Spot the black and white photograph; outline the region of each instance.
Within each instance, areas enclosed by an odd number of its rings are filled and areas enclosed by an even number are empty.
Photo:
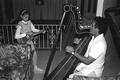
[[[120,0],[0,0],[0,80],[120,80]]]

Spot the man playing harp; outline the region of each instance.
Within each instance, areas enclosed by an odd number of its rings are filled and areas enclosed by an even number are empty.
[[[102,73],[104,69],[105,56],[107,48],[107,46],[106,41],[104,36],[107,31],[108,24],[107,23],[105,18],[100,17],[96,17],[91,21],[90,28],[90,33],[93,35],[91,40],[87,48],[87,50],[84,56],[79,55],[77,52],[75,52],[73,47],[69,46],[66,47],[66,52],[70,53],[76,57],[82,62],[79,64],[78,65],[74,71],[74,73],[68,76],[70,77],[66,80],[73,80],[73,76],[76,75],[86,76],[93,77],[101,77],[102,75]],[[74,43],[78,44],[76,43],[79,43],[80,39],[76,39],[75,38]]]

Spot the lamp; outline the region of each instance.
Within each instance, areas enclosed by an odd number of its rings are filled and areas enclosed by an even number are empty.
[[[35,0],[35,5],[44,5],[44,0]]]

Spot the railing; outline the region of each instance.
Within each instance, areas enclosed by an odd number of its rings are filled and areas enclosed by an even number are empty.
[[[53,45],[56,35],[58,31],[59,25],[57,24],[35,24],[35,26],[36,28],[41,30],[46,28],[47,26],[49,28],[49,32],[48,30],[45,34],[40,34],[40,35],[35,37],[33,40],[34,43],[36,48],[45,49],[49,49],[53,47]],[[7,25],[0,25],[0,42],[3,44],[12,44],[17,43],[17,41],[14,37],[15,32],[16,28],[16,25],[14,24],[11,24]],[[60,46],[60,44],[58,44],[58,49]]]

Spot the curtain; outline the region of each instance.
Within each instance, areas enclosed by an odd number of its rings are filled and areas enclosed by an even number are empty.
[[[64,4],[68,4],[65,2],[71,2],[71,0],[70,1],[64,0],[44,0],[44,5],[40,6],[39,5],[35,5],[35,0],[13,0],[13,6],[15,7],[13,7],[15,15],[14,14],[15,19],[17,19],[21,10],[24,9],[28,9],[26,10],[30,11],[30,16],[32,20],[60,20],[62,17],[62,10],[63,12],[62,8]]]

